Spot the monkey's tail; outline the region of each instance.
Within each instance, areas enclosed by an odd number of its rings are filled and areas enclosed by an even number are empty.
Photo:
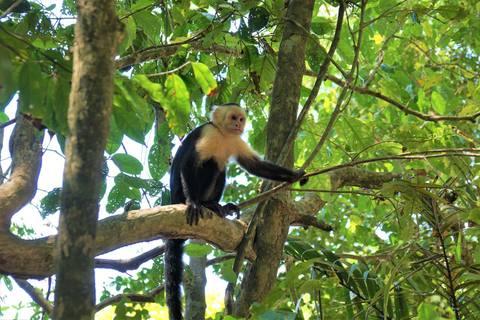
[[[183,245],[186,240],[180,239],[173,239],[165,241],[165,283],[166,301],[169,311],[169,316],[170,320],[183,320],[182,311],[182,303],[181,286],[183,274]]]

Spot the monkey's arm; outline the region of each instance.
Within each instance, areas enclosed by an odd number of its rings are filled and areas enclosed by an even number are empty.
[[[236,156],[236,160],[238,164],[248,172],[256,176],[269,180],[285,182],[293,182],[297,180],[306,173],[303,171],[294,171],[267,161],[263,161],[256,155],[240,155]],[[308,182],[308,178],[300,180],[300,185],[304,185]]]

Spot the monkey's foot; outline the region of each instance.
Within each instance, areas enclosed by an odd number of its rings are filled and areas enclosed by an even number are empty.
[[[235,213],[237,214],[237,220],[240,216],[240,211],[239,207],[232,203],[227,203],[227,204],[223,206],[216,202],[211,202],[207,203],[204,203],[203,206],[211,210],[216,213],[219,217],[224,218],[227,216],[232,215]]]

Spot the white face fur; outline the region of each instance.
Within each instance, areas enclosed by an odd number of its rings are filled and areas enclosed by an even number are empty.
[[[213,114],[213,120],[214,124],[222,129],[225,133],[229,133],[235,135],[242,135],[246,121],[246,117],[245,113],[243,109],[235,105],[229,105],[227,106],[218,107]]]

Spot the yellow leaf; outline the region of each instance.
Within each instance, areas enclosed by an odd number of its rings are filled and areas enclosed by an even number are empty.
[[[375,42],[375,44],[379,44],[383,41],[384,37],[380,35],[379,36],[378,34],[374,36],[373,39]]]

